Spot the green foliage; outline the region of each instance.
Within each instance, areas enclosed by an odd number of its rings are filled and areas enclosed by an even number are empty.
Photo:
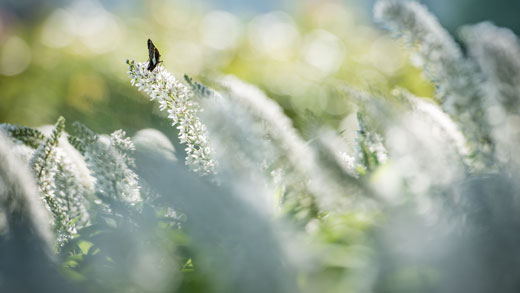
[[[125,132],[121,130],[116,131],[110,135],[110,138],[102,137],[95,135],[89,128],[76,122],[75,127],[77,136],[68,138],[72,143],[83,155],[91,174],[95,179],[95,186],[94,188],[96,196],[110,202],[116,200],[133,204],[140,201],[140,188],[137,181],[137,175],[130,169],[134,164],[133,159],[126,153],[134,149],[133,144],[129,138],[125,137]]]
[[[55,229],[60,243],[64,237],[65,238],[70,237],[70,229],[73,224],[73,221],[67,213],[63,210],[56,197],[56,178],[60,164],[57,149],[60,137],[65,127],[65,119],[60,116],[50,136],[43,141],[37,148],[33,154],[29,162],[35,175],[41,193],[49,209],[53,216]]]
[[[201,98],[205,98],[213,96],[215,94],[213,90],[200,83],[196,81],[192,81],[194,80],[186,74],[185,73],[184,78],[185,80],[191,88],[195,95]]]
[[[97,135],[89,129],[84,125],[78,122],[74,122],[73,125],[76,136],[66,136],[71,145],[79,151],[82,155],[86,155],[85,154],[87,147],[93,143],[97,140]]]
[[[361,173],[370,172],[375,170],[386,161],[387,157],[386,151],[383,144],[382,140],[380,136],[369,129],[365,122],[361,113],[357,113],[357,119],[359,127],[357,139],[356,149],[356,153],[358,160],[360,163]]]
[[[58,141],[65,127],[65,119],[62,117],[60,117],[57,122],[49,138],[46,138],[44,142],[40,144],[33,155],[31,159],[31,163],[32,167],[36,174],[37,178],[40,182],[45,175],[44,172],[51,172],[45,169],[50,169],[53,164],[56,164],[55,160],[55,150],[58,144]],[[45,190],[45,187],[41,187],[42,190]]]
[[[45,140],[45,136],[38,130],[33,128],[15,125],[11,125],[6,123],[0,125],[0,127],[6,131],[11,137],[35,149]]]

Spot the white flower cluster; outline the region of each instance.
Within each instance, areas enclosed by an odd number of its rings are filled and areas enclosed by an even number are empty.
[[[69,151],[65,149],[65,145],[60,145],[57,149],[57,155],[60,162],[58,165],[58,171],[55,177],[56,190],[55,193],[56,199],[62,210],[68,215],[69,219],[74,220],[73,223],[68,223],[68,228],[69,234],[73,234],[77,233],[77,230],[86,226],[90,221],[90,216],[88,212],[89,204],[87,198],[90,192],[90,190],[80,182],[85,179],[80,177],[82,175],[78,170]],[[63,140],[63,144],[67,144],[66,140]],[[67,147],[71,147],[69,144]]]
[[[130,137],[126,137],[126,132],[120,129],[115,131],[111,134],[110,135],[110,139],[112,143],[113,146],[119,150],[124,151],[131,151],[135,150],[135,146]]]
[[[57,122],[49,137],[42,142],[34,152],[30,161],[30,165],[35,175],[39,187],[40,193],[49,210],[53,216],[53,224],[57,234],[57,241],[60,246],[70,239],[75,230],[72,220],[66,210],[66,205],[63,198],[58,197],[61,185],[58,174],[60,174],[60,167],[63,167],[62,158],[59,154],[58,147],[59,139],[65,126],[65,119],[61,116]]]
[[[343,163],[342,165],[343,165],[346,170],[352,170],[352,174],[355,176],[358,176],[353,172],[355,169],[355,159],[354,157],[349,155],[345,152],[340,152],[339,155]]]
[[[32,231],[26,235],[36,236],[33,239],[41,240],[35,245],[44,245],[47,252],[51,253],[53,249],[54,238],[51,231],[51,219],[44,206],[44,202],[38,198],[38,188],[36,183],[30,173],[29,169],[22,158],[16,155],[16,151],[17,145],[12,143],[7,131],[0,129],[0,234],[12,232],[16,233],[20,231],[9,231],[14,228],[20,229],[20,223]]]
[[[60,116],[56,125],[43,126],[38,129],[1,123],[0,128],[4,130],[15,143],[14,152],[22,159],[29,163],[37,181],[42,200],[53,217],[52,221],[56,234],[58,248],[62,247],[78,230],[90,222],[87,197],[91,190],[89,186],[89,178],[84,178],[81,168],[84,163],[82,158],[78,160],[77,156],[81,157],[65,139],[64,134],[65,120]]]
[[[324,172],[319,160],[317,152],[304,140],[293,126],[292,121],[284,114],[283,109],[263,92],[255,86],[248,84],[233,76],[229,75],[219,79],[220,85],[224,88],[232,102],[237,104],[246,109],[254,119],[258,119],[263,127],[266,135],[272,140],[274,147],[278,149],[279,156],[286,158],[293,172],[295,179],[285,178],[289,181],[303,181],[307,190],[312,194],[320,207],[326,210],[330,210],[341,206],[345,201],[345,190],[342,185],[334,180]]]
[[[211,156],[211,150],[208,144],[205,125],[200,122],[198,115],[201,110],[199,106],[193,99],[193,92],[186,86],[180,82],[170,73],[160,66],[151,72],[147,70],[147,62],[139,63],[132,60],[127,61],[129,68],[129,74],[132,84],[145,93],[153,100],[158,100],[160,111],[165,110],[168,112],[168,118],[174,121],[172,125],[178,127],[180,143],[186,144],[186,164],[194,171],[203,175],[214,174],[216,166]]]
[[[105,136],[101,136],[93,143],[86,146],[85,158],[90,170],[94,173],[92,175],[96,180],[96,194],[101,198],[117,198],[129,203],[134,204],[141,201],[140,190],[137,174],[130,168],[134,166],[133,158],[127,156],[126,152],[134,149],[134,145],[129,138],[125,138],[125,131],[119,130],[111,134],[110,137]]]
[[[461,49],[445,29],[440,25],[435,17],[421,4],[410,1],[383,0],[377,2],[374,8],[374,18],[394,34],[405,40],[413,50],[412,61],[424,69],[425,75],[436,85],[436,95],[442,106],[443,110],[456,119],[463,129],[465,135],[472,138],[471,141],[483,142],[472,147],[483,150],[487,148],[486,144],[487,122],[483,119],[481,103],[483,98],[481,86],[482,76],[473,60],[464,57]]]
[[[510,30],[506,28],[500,28],[488,22],[464,27],[462,31],[462,39],[466,43],[469,55],[477,62],[486,79],[483,85],[483,91],[486,95],[483,105],[485,116],[489,122],[491,130],[490,136],[495,144],[495,156],[500,162],[507,163],[513,162],[520,163],[520,152],[518,146],[520,142],[520,45],[519,38]]]
[[[486,78],[486,84],[487,106],[492,107],[491,103],[501,104],[506,112],[517,112],[520,108],[520,40],[512,30],[505,28],[500,28],[489,22],[485,22],[474,25],[463,27],[461,35],[464,42],[467,46],[467,50],[470,56],[476,61]]]
[[[470,151],[467,146],[467,140],[459,129],[458,125],[436,104],[424,98],[420,98],[403,89],[395,89],[392,94],[402,95],[411,105],[414,112],[423,119],[431,123],[432,127],[436,129],[450,142],[449,145],[453,146],[453,147],[461,158],[465,158],[470,155]]]
[[[56,152],[56,145],[52,144],[50,139],[38,147],[34,153],[30,163],[38,181],[40,191],[45,197],[54,198],[54,192],[56,188],[54,180],[56,174],[58,170],[57,166],[59,163],[58,158]]]
[[[440,98],[443,102],[452,104],[447,112],[457,111],[451,108],[463,101],[452,100],[454,95],[460,95],[462,90],[466,95],[468,87],[472,84],[471,76],[467,76],[467,65],[465,60],[459,47],[444,28],[438,23],[436,19],[425,7],[418,3],[409,1],[404,2],[396,1],[379,1],[374,7],[374,16],[376,20],[382,23],[384,27],[403,39],[414,49],[413,61],[418,65],[423,67],[428,78],[438,85],[437,91]],[[471,97],[458,97],[458,99],[464,98],[468,99]]]

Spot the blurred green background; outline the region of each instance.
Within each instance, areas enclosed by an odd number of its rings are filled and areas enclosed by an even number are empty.
[[[403,86],[420,96],[431,96],[433,89],[418,70],[409,64],[400,44],[390,39],[373,26],[370,19],[372,1],[240,1],[236,0],[200,1],[157,0],[151,1],[102,1],[90,0],[68,1],[25,1],[13,0],[1,2],[0,11],[0,121],[31,126],[54,123],[60,114],[70,121],[81,121],[97,132],[108,132],[121,128],[131,133],[149,126],[170,132],[169,122],[161,118],[151,102],[130,85],[125,60],[147,61],[146,39],[151,38],[162,53],[165,67],[179,78],[185,73],[198,79],[223,73],[230,73],[259,86],[282,105],[288,115],[294,118],[308,110],[333,125],[337,125],[351,110],[343,96],[330,89],[342,84],[348,84],[359,88],[387,90],[396,86]],[[518,11],[519,1],[493,1],[492,10],[486,4],[476,5],[476,1],[426,1],[442,23],[452,30],[462,24],[500,16],[496,23],[518,29],[519,19],[511,12]]]

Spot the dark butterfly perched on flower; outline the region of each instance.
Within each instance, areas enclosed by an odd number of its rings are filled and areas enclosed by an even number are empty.
[[[160,60],[160,54],[158,50],[150,39],[148,39],[147,46],[148,44],[149,56],[149,61],[147,69],[150,71],[153,71],[159,63],[163,62],[161,61]]]

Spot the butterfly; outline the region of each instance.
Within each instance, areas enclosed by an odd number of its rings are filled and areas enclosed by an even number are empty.
[[[150,71],[153,71],[159,63],[163,62],[161,61],[160,60],[160,56],[161,56],[158,50],[150,39],[148,39],[147,46],[148,44],[149,57],[149,61],[147,69]]]

